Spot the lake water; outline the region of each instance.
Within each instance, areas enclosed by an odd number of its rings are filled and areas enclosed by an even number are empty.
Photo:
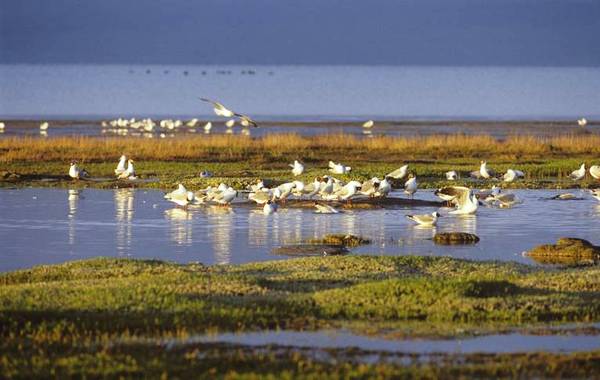
[[[349,211],[334,215],[315,214],[311,210],[282,208],[274,215],[264,215],[258,208],[242,206],[230,207],[199,206],[186,210],[176,208],[164,199],[161,191],[128,189],[106,190],[85,189],[81,190],[29,188],[0,190],[0,272],[40,265],[101,256],[153,258],[184,263],[198,261],[207,264],[234,264],[288,258],[272,254],[272,248],[322,236],[327,233],[350,233],[371,239],[372,244],[352,249],[353,254],[420,255],[447,256],[477,260],[515,261],[532,264],[532,260],[521,253],[541,243],[550,243],[563,236],[584,238],[597,244],[600,230],[600,203],[582,192],[584,199],[576,201],[555,201],[545,199],[557,193],[549,190],[520,190],[514,191],[524,202],[510,209],[480,208],[475,216],[443,216],[436,228],[418,228],[405,218],[405,214],[434,212],[432,207],[422,207]],[[478,244],[466,246],[437,246],[430,240],[436,232],[473,232],[482,239]],[[431,191],[418,191],[416,198],[435,200]],[[442,208],[441,213],[446,214],[448,210]]]
[[[253,116],[260,120],[362,120],[367,118],[382,119],[562,119],[573,120],[584,116],[591,119],[600,117],[600,68],[556,67],[430,67],[408,66],[236,66],[150,65],[0,65],[0,118],[52,118],[141,116],[215,117],[210,107],[198,101],[199,96],[217,99],[236,110]]]

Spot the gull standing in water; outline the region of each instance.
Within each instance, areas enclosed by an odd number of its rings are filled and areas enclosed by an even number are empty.
[[[178,184],[178,189],[164,195],[164,198],[182,207],[186,207],[187,205],[195,200],[195,196],[193,192],[187,190],[182,183]]]
[[[600,165],[594,165],[590,167],[589,172],[591,176],[595,179],[600,179]]]
[[[407,175],[408,171],[408,164],[407,164],[393,171],[386,175],[386,177],[388,177],[399,180],[404,178]]]
[[[87,178],[89,175],[87,171],[78,167],[77,162],[74,161],[70,163],[69,176],[74,179],[78,179]]]
[[[127,157],[124,155],[122,155],[119,160],[119,162],[116,169],[114,171],[115,175],[119,176],[121,174],[126,170]]]
[[[478,200],[475,194],[473,194],[471,190],[465,187],[466,191],[461,191],[460,195],[456,199],[456,206],[457,206],[456,210],[450,211],[449,214],[458,215],[462,215],[475,214],[478,208]]]
[[[418,186],[417,180],[415,176],[411,173],[410,175],[409,173],[409,178],[406,182],[404,188],[405,186],[405,188],[404,192],[410,196],[412,198],[415,193],[417,192]]]
[[[370,120],[366,121],[363,125],[362,124],[363,128],[369,129],[373,127],[374,126],[374,122],[373,120]]]
[[[437,211],[430,214],[418,215],[406,215],[407,218],[413,221],[422,226],[432,227],[436,225],[439,217],[441,217],[441,216]]]
[[[300,161],[295,160],[293,164],[289,164],[292,169],[292,173],[294,176],[298,176],[302,174],[304,171],[304,165],[299,162]]]
[[[586,173],[585,163],[582,163],[580,168],[579,169],[572,172],[569,176],[572,180],[577,181],[578,181],[584,178]]]

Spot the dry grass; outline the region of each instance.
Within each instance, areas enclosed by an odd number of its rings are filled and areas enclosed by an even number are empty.
[[[20,137],[0,139],[0,162],[67,161],[74,159],[89,162],[97,162],[115,158],[123,153],[139,159],[164,161],[175,160],[200,160],[224,162],[243,160],[272,161],[282,158],[296,157],[316,161],[342,156],[354,160],[381,161],[403,159],[442,159],[472,157],[494,157],[539,158],[589,156],[600,154],[600,135],[570,135],[548,138],[528,136],[512,136],[502,142],[490,136],[446,135],[419,137],[378,137],[366,139],[344,134],[336,134],[305,137],[294,134],[273,134],[259,138],[223,135],[203,136],[184,136],[168,139],[153,139],[127,138],[61,137],[54,138]]]

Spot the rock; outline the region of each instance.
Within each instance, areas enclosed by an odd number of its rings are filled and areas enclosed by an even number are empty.
[[[344,246],[340,245],[318,244],[298,244],[294,245],[289,245],[283,246],[273,249],[273,253],[280,255],[303,256],[316,256],[339,255],[345,254],[349,252]]]
[[[585,264],[597,262],[600,258],[600,246],[595,246],[587,240],[575,238],[559,238],[555,244],[546,244],[538,246],[527,252],[526,255],[541,263],[554,264]]]
[[[355,246],[370,244],[370,240],[357,236],[349,234],[328,234],[323,237],[318,239],[310,239],[308,242],[311,244],[317,244],[334,245],[348,247],[357,247]]]
[[[435,244],[447,245],[470,244],[476,244],[480,240],[478,236],[474,234],[467,233],[461,232],[448,232],[444,233],[436,233],[433,239]]]

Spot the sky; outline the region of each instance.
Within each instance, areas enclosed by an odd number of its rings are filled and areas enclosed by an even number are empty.
[[[0,64],[221,64],[370,65],[481,66],[600,66],[600,0],[335,0],[0,0]]]

